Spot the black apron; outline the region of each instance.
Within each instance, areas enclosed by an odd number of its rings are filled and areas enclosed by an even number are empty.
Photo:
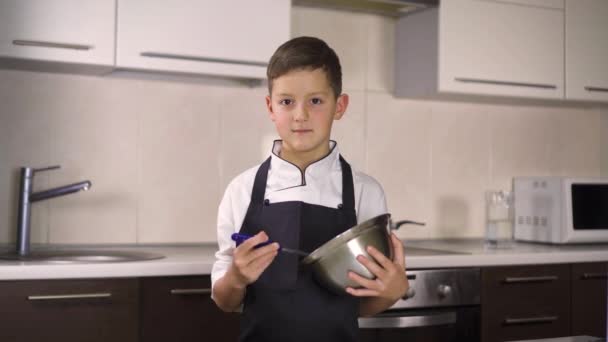
[[[247,287],[241,321],[240,341],[273,342],[289,342],[358,341],[358,323],[359,299],[347,294],[342,295],[334,294],[316,282],[309,267],[299,264],[300,256],[279,252],[274,260],[255,282]],[[354,202],[354,189],[352,172],[349,164],[340,156],[342,175],[342,203],[337,209],[295,201],[272,203],[264,199],[270,157],[261,165],[256,174],[250,203],[240,233],[253,235],[264,229],[270,239],[287,248],[296,248],[310,253],[327,241],[357,224]]]

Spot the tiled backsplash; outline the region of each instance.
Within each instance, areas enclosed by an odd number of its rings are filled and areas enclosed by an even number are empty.
[[[87,179],[94,183],[91,191],[33,204],[33,241],[57,243],[182,243],[215,241],[215,219],[217,207],[226,184],[238,173],[262,161],[276,135],[264,107],[266,88],[206,83],[201,84],[49,74],[0,70],[0,242],[15,240],[16,168],[23,165],[40,166],[61,164],[63,169],[36,176],[36,190]],[[608,114],[607,110],[515,106],[407,100],[392,98],[394,19],[371,15],[295,7],[293,11],[293,35],[314,35],[323,38],[336,49],[343,63],[344,87],[351,99],[347,115],[334,126],[334,136],[346,158],[356,167],[377,178],[385,188],[390,211],[396,219],[406,218],[428,222],[425,228],[404,228],[397,234],[409,238],[483,236],[483,190],[510,188],[510,178],[515,175],[562,175],[591,176],[608,175]]]
[[[608,110],[604,109],[601,114],[601,154],[602,154],[601,159],[601,175],[604,177],[608,177]]]

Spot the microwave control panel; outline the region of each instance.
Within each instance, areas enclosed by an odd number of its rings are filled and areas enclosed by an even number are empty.
[[[514,215],[513,219],[515,240],[534,241],[557,242],[559,239],[559,233],[561,230],[561,220],[560,216],[562,211],[561,194],[562,188],[560,178],[542,177],[515,177],[513,181],[514,205]]]

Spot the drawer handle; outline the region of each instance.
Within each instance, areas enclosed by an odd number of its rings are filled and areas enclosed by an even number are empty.
[[[505,283],[511,284],[516,283],[528,283],[543,282],[547,282],[554,281],[560,279],[556,276],[538,276],[534,277],[507,277],[502,281]]]
[[[538,317],[516,318],[507,318],[504,320],[504,324],[507,325],[531,324],[540,323],[548,323],[556,321],[558,318],[558,316],[542,316]]]
[[[585,280],[592,279],[608,279],[608,274],[606,273],[583,273],[583,276],[582,274],[581,279]]]
[[[583,88],[587,91],[592,92],[608,92],[608,88],[599,87],[586,86]]]
[[[211,294],[211,292],[212,292],[210,288],[202,288],[198,289],[171,289],[170,292],[173,295],[188,295],[207,294]]]
[[[149,57],[171,59],[183,60],[203,62],[207,62],[222,63],[242,65],[257,66],[266,67],[268,64],[265,62],[258,62],[243,60],[239,60],[219,58],[206,57],[198,56],[194,56],[174,54],[154,52],[143,52],[139,54],[144,57]]]
[[[71,49],[78,50],[88,50],[93,49],[93,46],[89,45],[73,44],[65,43],[47,42],[43,41],[27,40],[13,40],[12,42],[14,45],[23,46],[48,47],[53,48]]]
[[[108,298],[113,295],[110,293],[85,293],[81,294],[59,295],[31,295],[26,298],[31,301],[46,300],[54,300],[75,299],[79,299],[102,298]]]
[[[466,83],[478,83],[482,84],[501,85],[505,86],[528,87],[534,88],[551,89],[557,89],[557,86],[548,84],[537,84],[533,83],[513,82],[508,81],[490,80],[481,79],[467,78],[455,78],[456,81]]]

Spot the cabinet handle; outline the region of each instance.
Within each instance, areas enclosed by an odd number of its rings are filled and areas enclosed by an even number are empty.
[[[502,85],[506,86],[529,87],[534,88],[551,89],[557,89],[557,86],[548,84],[539,84],[531,83],[515,82],[492,80],[477,79],[469,78],[455,78],[456,81],[466,83],[478,83],[483,84]]]
[[[585,280],[592,279],[608,279],[608,274],[606,273],[583,273],[583,276],[582,274],[581,279]]]
[[[113,295],[110,293],[85,293],[81,294],[59,295],[31,295],[26,298],[31,301],[42,300],[55,300],[74,299],[78,299],[101,298],[108,298]]]
[[[93,45],[87,45],[75,44],[63,43],[47,42],[43,41],[25,40],[12,40],[13,45],[24,46],[46,47],[55,48],[69,49],[80,50],[88,50],[93,49]]]
[[[608,88],[599,87],[586,86],[583,88],[587,91],[592,92],[608,92]]]
[[[507,277],[502,281],[505,283],[511,284],[516,283],[525,283],[544,282],[548,282],[560,279],[556,276],[537,276],[535,277]]]
[[[259,62],[243,60],[228,59],[197,56],[182,55],[176,54],[163,53],[155,52],[143,52],[139,54],[144,57],[162,58],[169,59],[186,60],[190,61],[207,62],[222,63],[242,65],[257,66],[266,67],[268,64],[265,62]]]
[[[504,320],[504,324],[507,325],[531,324],[538,323],[549,323],[557,320],[559,316],[540,316],[538,317],[516,318],[507,318]]]
[[[186,295],[205,294],[211,294],[211,292],[212,292],[210,288],[202,288],[198,289],[171,289],[170,292],[173,295]]]

